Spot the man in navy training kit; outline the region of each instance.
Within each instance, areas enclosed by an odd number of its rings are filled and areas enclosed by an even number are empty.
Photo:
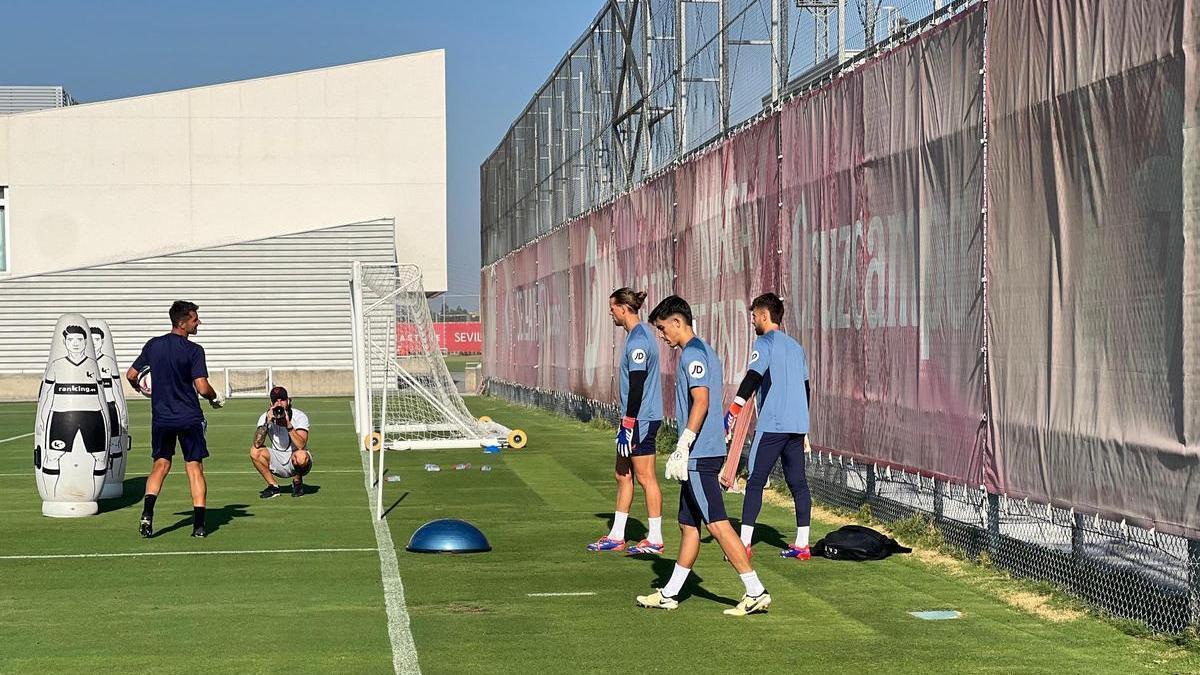
[[[741,522],[741,539],[749,558],[756,519],[761,511],[763,491],[771,471],[781,456],[785,480],[793,495],[797,527],[796,542],[781,552],[781,557],[802,560],[810,559],[809,535],[811,500],[805,472],[805,451],[809,422],[810,387],[806,353],[799,343],[780,329],[784,308],[782,301],[772,292],[755,297],[751,305],[752,322],[757,335],[746,374],[725,417],[727,438],[731,435],[746,401],[757,392],[758,423],[748,460],[749,475],[744,498]]]
[[[671,610],[678,606],[677,596],[681,590],[698,556],[700,544],[699,523],[705,523],[710,534],[716,539],[745,586],[745,595],[735,607],[723,611],[728,615],[739,616],[766,611],[772,600],[749,562],[745,551],[727,518],[718,476],[727,453],[721,426],[717,423],[722,411],[722,366],[714,351],[693,333],[691,307],[679,296],[668,296],[651,312],[650,318],[666,343],[682,351],[676,378],[677,421],[680,427],[679,440],[666,465],[665,478],[682,480],[678,521],[682,532],[679,554],[669,581],[663,588],[648,596],[637,596],[637,603],[644,607]]]
[[[633,499],[635,475],[645,494],[649,524],[648,536],[627,550],[629,554],[660,554],[663,549],[662,522],[662,497],[655,473],[656,437],[663,417],[658,347],[652,326],[639,320],[638,314],[647,294],[623,287],[613,292],[609,298],[610,312],[614,324],[625,329],[627,336],[620,363],[620,396],[623,415],[616,439],[615,475],[617,483],[617,498],[612,528],[607,535],[588,545],[588,551],[621,551],[626,549],[625,526]]]
[[[185,301],[175,301],[168,312],[173,326],[171,331],[148,341],[126,374],[127,380],[138,390],[139,371],[149,365],[152,377],[152,471],[147,480],[144,506],[139,525],[140,536],[148,538],[153,535],[153,511],[155,502],[171,466],[177,441],[182,449],[193,501],[193,537],[206,537],[204,521],[206,499],[206,485],[202,461],[209,455],[205,438],[206,423],[200,408],[196,394],[208,399],[213,408],[223,407],[224,400],[209,383],[204,351],[201,346],[189,341],[188,336],[195,335],[201,323],[197,313],[198,305]]]

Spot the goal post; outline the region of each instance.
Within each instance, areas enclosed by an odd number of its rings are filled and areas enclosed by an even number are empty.
[[[356,431],[362,450],[378,450],[378,462],[369,462],[368,477],[372,485],[383,475],[386,451],[521,446],[525,443],[524,434],[489,420],[477,420],[466,407],[449,372],[436,337],[419,268],[413,265],[389,264],[369,264],[353,262],[350,288],[355,396],[354,405]],[[381,516],[382,481],[378,483],[377,516]]]
[[[271,367],[261,368],[224,368],[226,398],[267,398],[273,386],[273,375]]]

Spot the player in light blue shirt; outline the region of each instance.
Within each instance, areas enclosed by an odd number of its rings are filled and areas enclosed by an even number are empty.
[[[587,546],[589,551],[626,551],[625,528],[634,493],[634,476],[642,487],[647,504],[649,531],[647,537],[628,549],[628,554],[661,553],[663,549],[662,522],[662,498],[655,471],[656,437],[663,417],[659,346],[654,337],[653,327],[640,321],[638,314],[647,294],[620,287],[609,297],[610,315],[615,325],[623,327],[627,334],[620,363],[620,403],[623,416],[617,433],[615,473],[617,484],[617,497],[613,523],[609,533]]]
[[[755,297],[751,305],[752,322],[757,335],[746,374],[725,417],[726,434],[730,436],[746,401],[757,393],[758,422],[748,461],[749,476],[742,511],[741,540],[749,553],[754,529],[762,504],[762,494],[771,471],[781,458],[785,480],[793,494],[797,526],[797,536],[794,544],[781,552],[782,557],[803,560],[810,559],[809,534],[811,499],[805,473],[806,436],[809,430],[809,374],[806,352],[799,343],[780,329],[784,308],[782,301],[772,292]]]
[[[771,603],[771,598],[759,579],[726,515],[718,475],[725,459],[725,444],[721,424],[723,370],[716,353],[693,332],[691,309],[687,302],[677,296],[668,296],[651,312],[650,319],[667,345],[682,350],[676,377],[676,420],[680,431],[676,449],[667,462],[665,477],[682,481],[680,494],[679,521],[681,536],[679,554],[670,579],[663,588],[648,596],[637,596],[637,602],[645,608],[674,609],[679,605],[676,599],[698,556],[700,544],[699,526],[703,522],[712,536],[718,541],[728,560],[739,574],[745,586],[745,595],[736,607],[725,610],[725,614],[739,616],[765,611]]]

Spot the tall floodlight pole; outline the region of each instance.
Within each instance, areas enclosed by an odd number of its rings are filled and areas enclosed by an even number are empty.
[[[838,64],[844,63],[846,59],[846,29],[845,24],[846,4],[846,0],[838,0],[838,33],[837,37],[838,49]]]
[[[727,70],[728,60],[729,32],[726,25],[727,15],[727,0],[716,0],[718,7],[718,21],[719,43],[718,70],[720,117],[720,127],[722,135],[728,131],[729,127],[730,97],[730,83]]]
[[[677,146],[676,157],[681,157],[687,149],[687,110],[688,88],[687,61],[687,39],[686,0],[676,0],[676,62],[677,66],[675,111],[677,124]]]
[[[641,118],[642,122],[643,166],[643,177],[649,173],[653,164],[653,155],[654,145],[651,141],[652,112],[651,99],[654,85],[652,79],[653,71],[652,67],[654,34],[651,11],[652,0],[640,0],[642,4],[643,43],[644,45],[642,107]]]
[[[788,2],[784,0],[772,0],[771,27],[772,73],[772,100],[778,100],[787,81],[789,73],[788,62],[788,54],[786,50],[788,25]]]

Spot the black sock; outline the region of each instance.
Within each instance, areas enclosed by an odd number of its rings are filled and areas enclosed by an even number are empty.
[[[154,506],[157,496],[154,494],[146,494],[144,498],[144,503],[142,515],[145,517],[152,517]]]
[[[201,527],[204,525],[205,513],[206,508],[203,506],[194,506],[193,511],[193,528]]]

